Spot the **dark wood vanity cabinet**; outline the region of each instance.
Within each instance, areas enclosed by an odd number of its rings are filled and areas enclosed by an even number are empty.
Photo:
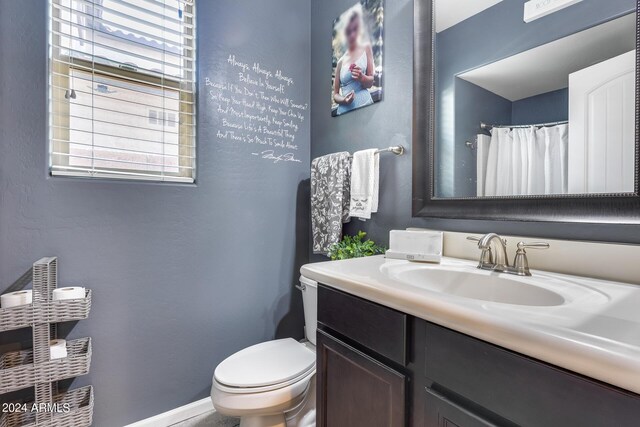
[[[550,365],[337,290],[320,285],[318,291],[317,389],[317,420],[320,427],[479,427],[492,426],[581,427],[640,426],[640,396]]]
[[[407,419],[407,371],[403,368],[407,357],[407,315],[388,308],[320,285],[318,291],[318,318],[319,326],[317,334],[317,425],[324,427],[405,427]]]
[[[407,376],[390,368],[326,333],[319,331],[317,338],[317,351],[322,364],[317,366],[317,383],[321,393],[317,395],[320,410],[317,411],[317,426],[389,427],[404,427],[406,419],[406,398],[405,393]]]

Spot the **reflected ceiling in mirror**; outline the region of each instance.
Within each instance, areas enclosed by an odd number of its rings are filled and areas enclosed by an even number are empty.
[[[635,189],[636,164],[635,105],[636,59],[636,30],[635,1],[617,0],[606,2],[585,1],[527,24],[523,18],[525,0],[435,0],[434,68],[435,101],[434,198],[527,197],[633,193]]]

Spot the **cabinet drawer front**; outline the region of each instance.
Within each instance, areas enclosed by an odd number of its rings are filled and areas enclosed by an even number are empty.
[[[560,369],[479,340],[429,323],[426,334],[426,377],[438,386],[438,390],[448,390],[518,425],[549,427],[562,426],[599,427],[619,425],[624,426],[637,425],[640,418],[640,396],[612,387]]]
[[[426,427],[495,427],[495,425],[489,422],[459,406],[430,389],[426,389],[425,409],[426,417]]]
[[[378,362],[337,339],[319,330],[317,337],[317,415],[318,427],[406,427],[406,376]]]
[[[318,321],[320,325],[325,326],[353,340],[367,348],[399,364],[406,365],[407,351],[407,329],[408,315],[394,310],[322,285],[318,289]]]

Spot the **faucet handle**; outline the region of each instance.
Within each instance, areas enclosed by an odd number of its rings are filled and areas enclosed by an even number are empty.
[[[524,251],[526,249],[549,249],[550,247],[549,243],[543,242],[534,242],[530,243],[522,242],[522,241],[517,244],[517,248],[519,252],[520,250]]]
[[[525,249],[547,249],[551,246],[545,242],[534,242],[530,243],[522,242],[517,243],[517,249],[513,265],[513,270],[515,274],[523,276],[531,276],[526,251]]]

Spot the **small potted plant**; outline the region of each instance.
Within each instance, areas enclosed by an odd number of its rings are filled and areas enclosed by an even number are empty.
[[[343,237],[342,241],[333,245],[330,250],[329,253],[331,260],[340,260],[364,257],[383,254],[387,251],[385,247],[378,245],[371,239],[364,240],[367,234],[367,233],[359,230],[358,233],[354,236],[347,235]]]

